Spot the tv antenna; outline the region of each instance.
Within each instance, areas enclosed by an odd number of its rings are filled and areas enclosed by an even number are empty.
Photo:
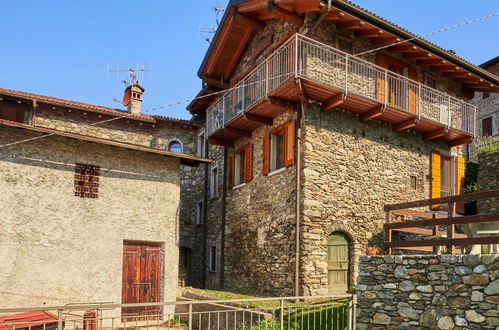
[[[217,31],[219,24],[220,26],[220,22],[218,19],[219,14],[225,12],[225,8],[221,7],[217,1],[216,5],[212,7],[212,9],[216,14],[215,23],[216,21],[216,28],[212,25],[210,26],[210,30],[202,30],[201,27],[202,24],[200,23],[198,31],[198,40],[199,38],[199,33],[204,33],[215,34]],[[209,43],[211,43],[212,39],[208,37],[204,39]]]
[[[128,65],[128,69],[120,69],[119,65],[117,65],[116,69],[110,69],[108,64],[108,68],[107,70],[108,74],[108,78],[110,72],[115,72],[117,76],[118,77],[119,77],[121,72],[127,72],[128,74],[128,79],[126,79],[122,80],[123,83],[127,85],[131,85],[137,83],[138,83],[138,77],[139,75],[142,79],[144,76],[144,72],[150,72],[150,76],[152,76],[152,68],[151,64],[149,69],[145,69],[144,64],[141,65],[143,66],[136,65],[136,67],[131,67],[133,66]]]

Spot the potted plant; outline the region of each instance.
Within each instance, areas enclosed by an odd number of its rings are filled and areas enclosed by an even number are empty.
[[[366,250],[366,255],[381,255],[382,249],[380,246],[376,245],[369,245]]]

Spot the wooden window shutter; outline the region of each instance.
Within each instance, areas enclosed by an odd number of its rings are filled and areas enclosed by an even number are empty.
[[[284,124],[286,125],[285,129],[285,133],[284,137],[285,141],[284,162],[284,166],[290,166],[294,165],[295,159],[295,123],[294,121]]]
[[[459,195],[464,194],[465,161],[463,157],[460,156],[456,158],[456,193]],[[456,203],[456,212],[462,214],[464,214],[464,202],[460,202]]]
[[[385,98],[385,78],[383,73],[379,72],[377,74],[377,84],[376,88],[377,100],[383,102]],[[381,67],[386,68],[387,64],[386,63],[386,55],[378,53],[376,55],[375,64]]]
[[[234,154],[230,154],[229,157],[228,162],[228,186],[229,190],[230,188],[234,187],[234,172],[235,160],[235,156]]]
[[[252,153],[253,151],[252,144],[249,144],[244,147],[244,174],[244,180],[246,183],[251,181],[252,179]]]
[[[441,188],[441,156],[439,153],[433,152],[431,154],[431,198],[439,198],[441,195],[440,186]],[[438,209],[440,205],[432,205],[432,209]]]
[[[415,85],[411,84],[409,86],[409,108],[412,113],[416,113],[417,109],[417,88]],[[416,69],[412,67],[408,67],[408,75],[409,79],[411,79],[415,81],[418,81],[418,73]]]
[[[263,139],[263,175],[267,175],[270,171],[270,134],[267,134]]]

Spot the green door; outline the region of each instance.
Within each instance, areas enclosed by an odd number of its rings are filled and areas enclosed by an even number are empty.
[[[334,233],[327,238],[328,246],[328,292],[333,293],[346,292],[348,288],[349,258],[349,245],[348,238],[343,233]]]

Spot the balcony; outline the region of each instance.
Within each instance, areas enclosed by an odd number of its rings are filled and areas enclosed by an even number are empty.
[[[356,113],[361,121],[367,121],[375,118],[392,124],[395,131],[410,129],[422,134],[424,140],[440,139],[452,146],[469,143],[475,134],[476,107],[459,99],[361,59],[299,34],[295,34],[235,86],[221,97],[207,110],[206,131],[212,143],[226,145],[243,136],[251,136],[252,131],[262,125],[271,125],[273,119],[283,112],[295,107],[294,102],[300,101],[300,96],[321,102],[323,111],[338,107]]]

